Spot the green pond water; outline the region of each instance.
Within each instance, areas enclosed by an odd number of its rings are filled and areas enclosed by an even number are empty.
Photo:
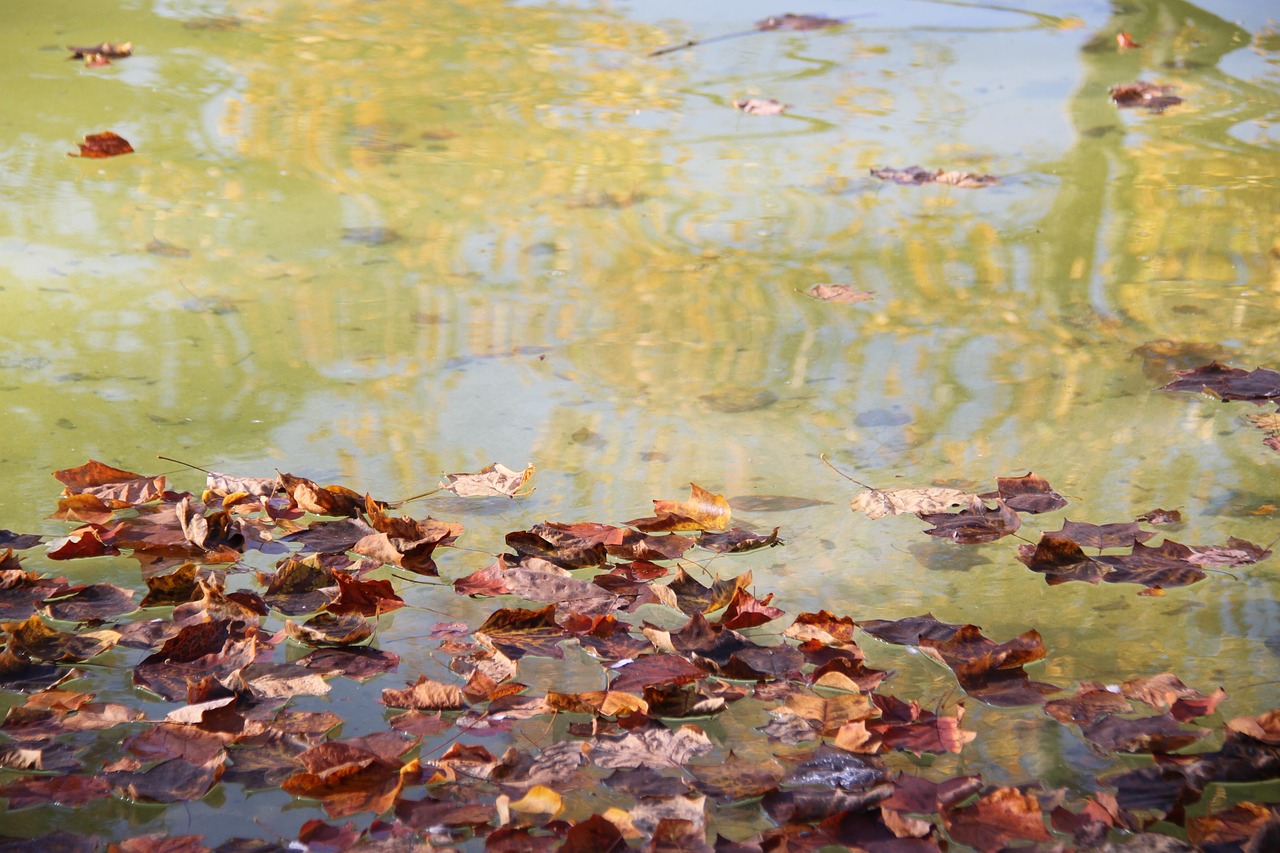
[[[158,453],[240,476],[271,476],[277,469],[393,499],[432,489],[443,472],[536,464],[535,493],[518,500],[431,497],[407,509],[464,524],[463,546],[436,554],[445,582],[488,565],[508,533],[544,520],[617,522],[647,514],[654,498],[684,499],[690,481],[731,497],[786,496],[826,502],[790,510],[738,509],[735,522],[780,531],[786,547],[713,560],[712,574],[754,573],[754,587],[791,615],[824,608],[862,620],[931,613],[1002,641],[1035,627],[1050,651],[1032,676],[1067,686],[1173,671],[1189,685],[1230,694],[1209,724],[1274,708],[1280,695],[1280,584],[1275,556],[1151,598],[1131,584],[1048,584],[1015,560],[1017,539],[967,547],[924,535],[914,516],[869,520],[847,506],[858,489],[819,459],[879,488],[942,485],[987,492],[997,477],[1037,472],[1072,501],[1064,511],[1025,518],[1029,541],[1069,520],[1116,523],[1158,507],[1180,509],[1184,521],[1162,532],[1189,545],[1280,537],[1280,457],[1243,416],[1273,409],[1158,391],[1176,369],[1218,361],[1280,369],[1280,45],[1265,3],[1041,2],[1030,11],[953,2],[833,3],[789,11],[859,16],[838,30],[758,33],[649,59],[659,46],[741,30],[785,7],[762,2],[146,2],[7,2],[0,34],[0,528],[59,537],[54,471],[93,458],[200,492],[204,476],[156,459]],[[50,806],[0,814],[4,834],[37,835],[61,827],[116,838],[151,832],[292,837],[320,808],[282,793],[221,785],[202,801],[167,809],[104,799],[75,812]],[[1087,792],[1097,775],[1143,761],[1094,755],[1076,732],[1033,708],[993,709],[969,699],[965,722],[979,737],[929,772],[977,772],[1000,784],[1040,779]],[[439,620],[477,625],[510,599],[469,601],[445,586],[395,582],[412,607],[380,618],[376,644],[402,656],[399,672],[295,704],[342,715],[347,736],[386,728],[380,690],[443,672],[425,635]],[[869,662],[898,672],[884,690],[935,705],[961,698],[950,671],[867,637]],[[170,706],[131,687],[129,668],[142,654],[122,647],[97,660],[86,689],[162,716]],[[123,556],[52,564],[39,548],[24,552],[24,569],[139,587],[137,563]],[[567,662],[526,658],[519,679],[535,689],[600,689],[600,668],[571,653]],[[872,179],[870,168],[914,165],[997,174],[998,187],[900,186]],[[1174,87],[1184,102],[1161,114],[1116,108],[1107,87],[1140,79]],[[764,750],[761,713],[707,724],[721,747]],[[68,59],[65,45],[132,40],[136,54],[99,69]],[[66,156],[87,133],[120,133],[136,153],[100,161]],[[875,295],[858,305],[820,302],[804,292],[821,283],[847,284]],[[745,808],[714,819],[738,838],[768,823]],[[744,115],[731,102],[753,96],[789,104],[782,116]],[[118,758],[118,731],[93,754],[90,762]],[[683,621],[655,606],[640,615],[670,626]],[[1145,47],[1118,51],[1119,30]],[[517,736],[484,741],[496,755]]]

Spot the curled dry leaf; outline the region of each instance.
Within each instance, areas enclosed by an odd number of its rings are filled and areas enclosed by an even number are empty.
[[[1119,50],[1136,49],[1143,46],[1136,42],[1128,32],[1122,31],[1116,35],[1117,46]]]
[[[959,490],[943,488],[886,490],[869,489],[855,496],[850,503],[851,510],[863,512],[873,520],[889,515],[907,513],[932,513],[941,512],[956,506],[967,506],[977,496]]]
[[[68,156],[87,158],[107,158],[135,152],[133,148],[127,140],[111,131],[105,131],[97,134],[88,135],[84,138],[84,142],[78,144],[80,150],[79,154],[69,151]]]
[[[430,680],[421,675],[417,682],[406,689],[383,689],[382,694],[382,703],[388,707],[415,710],[450,710],[461,709],[467,705],[462,690],[455,685],[448,685]]]
[[[874,293],[861,291],[847,285],[829,284],[818,284],[808,289],[807,294],[817,299],[830,302],[853,303],[871,301],[874,297]]]
[[[519,492],[535,472],[535,467],[531,464],[521,471],[514,471],[499,463],[493,463],[474,473],[447,474],[439,484],[439,488],[463,497],[505,496],[510,497],[524,496],[532,492]]]
[[[745,98],[733,101],[733,107],[745,113],[755,115],[781,115],[789,106],[774,99],[768,98]]]
[[[727,500],[722,495],[709,492],[696,484],[691,483],[691,493],[688,501],[654,500],[655,517],[635,519],[625,523],[643,531],[656,532],[710,530],[726,530],[732,513]]]

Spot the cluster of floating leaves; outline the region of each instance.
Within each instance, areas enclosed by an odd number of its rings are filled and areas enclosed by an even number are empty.
[[[972,624],[945,624],[928,613],[895,621],[806,611],[792,618],[754,591],[752,573],[698,580],[689,551],[729,554],[783,545],[778,533],[735,528],[729,500],[694,484],[687,500],[654,500],[652,513],[621,524],[544,522],[505,535],[507,550],[489,566],[453,580],[454,592],[475,597],[516,596],[540,607],[498,607],[480,626],[443,622],[430,629],[434,655],[451,673],[442,681],[417,672],[379,695],[391,715],[386,730],[336,738],[337,714],[294,708],[295,698],[325,695],[333,679],[365,680],[399,670],[399,656],[376,645],[377,617],[406,605],[385,568],[437,576],[435,555],[464,534],[460,523],[395,515],[396,504],[286,473],[255,479],[208,473],[202,495],[172,491],[164,476],[144,476],[92,462],[54,474],[65,487],[54,517],[78,525],[65,537],[45,544],[51,561],[129,553],[140,565],[139,588],[80,583],[25,568],[16,552],[39,546],[43,537],[0,531],[1,687],[15,699],[0,726],[0,766],[9,768],[0,790],[8,811],[37,806],[73,809],[106,798],[169,806],[205,797],[219,785],[280,789],[323,810],[291,839],[232,838],[217,850],[429,849],[482,843],[486,850],[813,850],[832,845],[876,851],[929,851],[962,844],[986,852],[1025,842],[1090,847],[1148,832],[1156,822],[1185,826],[1189,838],[1222,849],[1264,844],[1280,827],[1273,807],[1246,802],[1194,819],[1183,813],[1212,784],[1280,779],[1280,710],[1230,720],[1217,751],[1182,753],[1212,732],[1194,721],[1214,713],[1226,692],[1201,693],[1167,672],[1114,685],[1034,681],[1024,667],[1050,654],[1036,630],[998,643]],[[894,674],[868,666],[857,634],[914,648],[949,669],[966,697],[996,707],[1037,706],[1101,755],[1136,752],[1156,759],[1102,779],[1098,791],[1082,799],[1037,783],[992,786],[976,775],[929,779],[894,756],[960,753],[978,735],[962,727],[966,703],[906,698],[884,689]],[[977,495],[946,489],[869,490],[854,501],[871,516],[918,512],[957,542],[990,541],[1017,527],[1019,515],[1060,509],[1066,502],[1040,477],[999,478],[996,493]],[[576,692],[518,681],[522,661],[536,657],[563,659],[573,645],[599,663],[603,688]],[[86,663],[112,649],[135,649],[130,666],[139,706],[97,699]],[[455,493],[508,499],[526,491],[531,473],[493,465],[475,474],[448,475],[440,486]],[[704,722],[742,702],[768,713],[756,740],[727,748]],[[569,720],[562,737],[495,755],[476,739],[542,720],[547,729],[559,714]],[[1061,533],[1076,547],[1141,546],[1137,524],[1122,530],[1067,523]],[[717,807],[753,808],[767,828],[707,839]],[[141,836],[112,849],[209,850],[200,837]],[[249,573],[237,566],[248,550],[281,554],[273,572]],[[637,618],[645,604],[667,609],[684,623],[666,628]],[[40,843],[95,850],[97,840],[60,831]],[[600,786],[630,808],[594,806],[589,792]]]
[[[1212,361],[1209,365],[1187,370],[1175,370],[1176,380],[1164,386],[1163,390],[1198,392],[1209,394],[1223,401],[1245,401],[1257,404],[1276,403],[1278,408],[1273,412],[1247,415],[1245,420],[1264,433],[1263,444],[1273,450],[1280,451],[1280,372],[1262,367],[1249,371]]]
[[[1142,584],[1141,595],[1160,595],[1164,589],[1185,586],[1206,578],[1206,567],[1232,567],[1252,564],[1271,555],[1271,551],[1248,541],[1231,536],[1224,545],[1186,545],[1167,538],[1154,547],[1143,544],[1157,534],[1141,528],[1139,521],[1155,525],[1181,523],[1181,513],[1157,508],[1130,520],[1100,524],[1064,520],[1061,529],[1043,533],[1037,544],[1019,545],[1018,559],[1031,570],[1042,574],[1050,586],[1071,581]],[[1069,502],[1042,478],[1031,472],[1021,477],[997,478],[997,491],[974,495],[957,489],[934,487],[885,490],[867,488],[852,499],[850,508],[874,519],[897,514],[913,514],[934,526],[923,532],[963,544],[990,543],[1021,530],[1021,513],[1036,515],[1064,508]],[[1085,554],[1084,548],[1098,549],[1096,557]],[[1128,550],[1128,554],[1106,554],[1101,551]]]

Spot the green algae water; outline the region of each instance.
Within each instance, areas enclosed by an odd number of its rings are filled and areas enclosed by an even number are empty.
[[[431,489],[444,472],[537,465],[530,497],[471,501],[436,495],[405,509],[464,524],[463,549],[437,553],[443,584],[404,583],[409,608],[378,619],[377,645],[402,656],[399,672],[295,703],[342,716],[344,737],[386,728],[380,690],[441,672],[426,634],[441,620],[479,626],[493,609],[522,602],[456,597],[447,582],[490,564],[507,534],[544,520],[618,522],[648,514],[654,498],[683,498],[691,481],[736,500],[735,523],[780,531],[786,546],[713,560],[712,574],[753,573],[755,590],[792,615],[823,608],[861,620],[931,613],[1003,641],[1034,627],[1049,650],[1032,677],[1068,686],[1170,672],[1205,692],[1226,688],[1221,718],[1259,715],[1280,697],[1280,587],[1275,556],[1151,598],[1131,584],[1049,584],[1016,561],[1017,539],[966,546],[928,537],[912,515],[871,521],[847,506],[859,489],[820,460],[878,488],[942,485],[978,492],[1034,470],[1072,502],[1064,511],[1023,518],[1027,541],[1069,519],[1104,524],[1177,507],[1184,521],[1161,532],[1185,544],[1272,543],[1280,533],[1280,455],[1245,417],[1274,409],[1158,390],[1177,370],[1209,363],[1280,367],[1280,34],[1251,3],[1042,3],[1029,10],[959,3],[832,4],[821,12],[854,18],[835,29],[765,32],[649,57],[659,47],[745,29],[785,9],[760,2],[650,3],[64,2],[7,5],[0,35],[0,313],[0,528],[61,537],[54,472],[93,458],[199,493],[204,475],[157,460],[158,453],[245,477],[289,472],[394,500]],[[279,791],[220,784],[205,799],[169,809],[106,798],[74,811],[51,805],[3,812],[3,833],[200,834],[211,847],[235,835],[291,838],[320,808]],[[930,773],[976,772],[997,785],[1040,779],[1084,792],[1126,761],[1102,756],[1037,708],[993,709],[969,699],[964,725],[979,734],[960,754],[939,757]],[[897,671],[888,691],[941,704],[960,698],[952,674],[901,648],[858,637],[872,664]],[[133,651],[119,648],[95,660],[83,688],[162,717],[171,706],[132,688]],[[51,563],[40,548],[23,552],[23,569],[138,587],[138,565],[125,557]],[[519,677],[536,691],[600,689],[595,663],[526,658]],[[872,179],[871,168],[914,166],[998,175],[997,187],[901,186]],[[1170,87],[1183,102],[1160,112],[1116,107],[1108,87],[1139,80]],[[759,713],[707,724],[723,748],[763,750]],[[85,135],[109,130],[128,139],[136,152],[107,160],[68,157]],[[132,41],[134,54],[94,69],[70,58],[65,45]],[[805,293],[816,284],[846,284],[873,296],[854,305],[818,301]],[[741,837],[769,823],[742,808],[717,817],[724,834]],[[732,102],[758,96],[787,104],[781,116],[745,115]],[[115,734],[87,756],[91,770],[120,756]],[[678,628],[681,621],[655,607],[643,617]],[[1122,30],[1143,47],[1118,49]]]

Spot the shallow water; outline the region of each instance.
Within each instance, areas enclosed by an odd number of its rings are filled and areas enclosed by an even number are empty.
[[[1050,650],[1035,676],[1065,684],[1174,671],[1191,686],[1228,691],[1222,717],[1260,714],[1280,695],[1280,591],[1273,558],[1152,599],[1123,584],[1048,586],[1014,559],[1016,541],[964,547],[925,536],[916,518],[867,519],[848,510],[857,488],[819,460],[879,487],[946,485],[980,490],[1033,469],[1073,501],[1066,510],[1027,521],[1026,538],[1070,520],[1121,522],[1158,506],[1182,510],[1175,540],[1212,546],[1234,535],[1265,545],[1280,535],[1280,458],[1242,416],[1271,409],[1158,391],[1172,368],[1219,361],[1276,367],[1280,329],[1280,37],[1248,3],[1039,3],[1036,15],[954,3],[838,4],[821,12],[864,16],[835,31],[761,33],[648,59],[654,47],[740,30],[783,9],[763,3],[430,4],[137,2],[115,8],[54,0],[24,7],[1,32],[0,311],[7,319],[0,359],[0,527],[60,536],[53,471],[94,458],[197,490],[203,477],[156,460],[157,453],[252,477],[283,470],[394,499],[432,488],[441,472],[534,462],[537,491],[514,502],[429,498],[414,512],[463,522],[465,550],[438,555],[446,580],[486,566],[507,532],[546,520],[616,522],[646,514],[653,498],[683,498],[690,480],[727,496],[784,495],[828,503],[735,516],[762,529],[780,525],[786,547],[713,561],[711,572],[754,571],[755,587],[791,614],[823,607],[862,619],[932,613],[1002,640],[1036,627]],[[1003,782],[1040,778],[1084,788],[1104,766],[1069,730],[1030,710],[993,710],[968,702],[978,738],[952,766]],[[425,585],[402,593],[417,606],[382,619],[378,644],[403,656],[399,674],[302,704],[335,707],[351,735],[383,726],[377,691],[432,669],[423,635],[441,618],[479,624],[496,605]],[[287,838],[317,810],[228,786],[184,811],[99,803],[84,812],[119,836],[168,828],[220,838],[219,809],[269,817]],[[951,674],[868,639],[870,661],[900,670],[894,690],[942,702],[955,691]],[[890,185],[868,177],[869,168],[914,165],[998,174],[1001,185],[984,190]],[[1186,102],[1158,115],[1112,105],[1106,87],[1140,78],[1174,86]],[[25,567],[136,585],[137,567],[124,558],[51,565],[31,551]],[[64,44],[133,40],[136,55],[97,70],[66,59]],[[129,139],[137,153],[104,161],[66,158],[83,135],[110,129]],[[818,283],[852,284],[875,299],[851,305],[818,302],[803,293]],[[64,817],[48,807],[6,816],[23,835],[46,830]],[[783,116],[742,115],[729,105],[741,97],[771,97],[790,105]],[[528,683],[581,677],[560,662],[536,661],[521,676]],[[110,655],[121,694],[130,692],[124,651]],[[1123,29],[1147,47],[1118,52],[1113,36]]]

